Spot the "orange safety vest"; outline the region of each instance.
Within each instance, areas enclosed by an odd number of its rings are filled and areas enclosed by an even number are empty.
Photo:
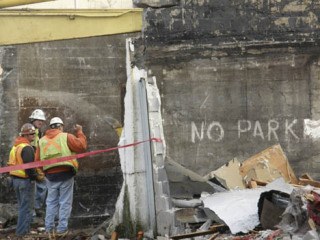
[[[75,154],[69,149],[67,142],[67,133],[63,133],[61,132],[51,139],[46,136],[42,137],[39,142],[40,154],[40,159],[41,161],[49,159],[62,157],[66,156],[70,156]],[[43,168],[45,171],[51,168],[59,166],[69,166],[73,168],[76,172],[78,171],[78,167],[79,165],[77,160],[76,159],[72,159],[72,160],[65,161],[43,166]]]
[[[13,146],[10,152],[8,164],[6,165],[11,166],[19,165],[24,163],[22,157],[21,158],[21,153],[24,147],[27,146],[32,146],[26,143],[21,143],[16,146]],[[9,173],[10,175],[15,176],[22,178],[29,178],[24,169],[20,169],[22,170],[18,170],[10,171]]]

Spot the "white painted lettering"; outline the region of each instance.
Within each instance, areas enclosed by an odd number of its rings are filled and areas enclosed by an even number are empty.
[[[292,123],[289,125],[288,126],[288,121],[286,118],[285,130],[285,134],[288,139],[289,137],[288,138],[289,132],[293,135],[291,136],[293,136],[297,139],[299,139],[299,137],[294,133],[292,129],[291,129],[293,125],[297,123],[297,119],[294,119]]]
[[[262,140],[263,139],[264,141],[264,135],[262,130],[261,125],[259,121],[256,121],[254,126],[253,135],[255,137],[260,136]]]
[[[224,137],[224,130],[220,123],[215,121],[213,121],[208,127],[207,131],[207,135],[209,139],[214,141],[217,142],[221,141]],[[214,136],[217,136],[213,138],[211,134],[211,129],[214,129],[215,131]]]
[[[268,138],[269,142],[271,139],[271,135],[272,133],[274,137],[277,141],[278,139],[278,137],[276,131],[277,130],[279,129],[279,124],[276,120],[272,119],[273,120],[269,120],[268,123]]]
[[[203,139],[204,135],[204,122],[201,123],[201,135],[199,132],[195,123],[193,122],[191,122],[191,140],[194,144],[195,142],[196,135],[197,137],[200,141]]]
[[[241,136],[241,133],[248,132],[251,128],[251,122],[248,120],[238,120],[238,138],[242,137]],[[241,126],[243,125],[247,125],[243,128]]]

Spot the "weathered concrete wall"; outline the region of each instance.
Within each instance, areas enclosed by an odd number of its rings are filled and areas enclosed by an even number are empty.
[[[320,170],[316,160],[318,152],[317,140],[304,135],[304,119],[318,120],[318,110],[317,106],[319,99],[315,94],[318,83],[318,47],[319,25],[317,17],[320,6],[309,1],[182,1],[179,6],[155,9],[149,8],[145,10],[145,21],[144,38],[147,47],[145,51],[136,55],[138,65],[147,68],[157,79],[162,98],[165,137],[168,144],[167,155],[187,167],[203,175],[236,157],[242,160],[271,145],[280,142],[297,174],[307,171],[316,178]]]
[[[143,38],[136,40],[135,65],[148,71],[149,76],[155,76],[160,94],[164,136],[166,147],[165,158],[173,160],[201,175],[209,173],[235,157],[241,161],[273,144],[280,143],[286,154],[297,176],[304,172],[319,180],[320,165],[319,152],[319,94],[319,29],[320,25],[318,20],[320,5],[312,1],[291,1],[287,0],[277,1],[223,1],[215,0],[191,1],[183,0],[178,3],[171,1],[175,6],[163,8],[169,1],[135,1],[154,7],[156,3],[158,8],[145,8]],[[167,165],[167,171],[170,183],[170,197],[192,198],[199,193],[198,185],[194,186],[189,182],[185,184],[186,178]],[[174,232],[175,219],[172,213],[170,203],[157,201],[156,206],[159,234],[169,234]],[[157,197],[168,197],[168,192],[156,190]],[[309,119],[313,121],[313,127],[304,123]],[[170,222],[170,227],[162,225]]]
[[[72,132],[74,124],[78,123],[82,125],[88,140],[88,151],[113,147],[117,146],[119,138],[113,128],[114,124],[123,122],[123,114],[124,110],[123,101],[125,93],[126,74],[125,49],[125,39],[131,35],[120,35],[73,40],[0,47],[0,58],[1,82],[0,86],[1,102],[0,106],[1,126],[1,159],[2,165],[6,162],[13,139],[17,134],[21,125],[28,120],[28,116],[36,108],[42,108],[46,113],[48,118],[47,125],[51,117],[58,116],[64,120],[66,132]],[[117,150],[103,154],[80,159],[80,170],[76,179],[73,211],[71,216],[94,216],[113,214],[116,200],[120,191],[123,178]],[[10,196],[1,194],[1,201],[7,201]]]
[[[147,8],[145,14],[145,27],[144,32],[147,42],[158,42],[163,39],[165,43],[177,41],[180,42],[182,39],[189,40],[193,39],[202,42],[206,42],[211,44],[223,41],[231,42],[261,40],[274,40],[293,41],[310,39],[318,36],[318,32],[319,24],[318,17],[320,9],[319,3],[311,0],[301,1],[279,0],[233,0],[229,1],[217,0],[181,0],[178,5],[175,1],[169,1],[176,5],[168,8]],[[159,6],[168,2],[167,0],[154,1],[152,0],[147,1],[145,0],[141,3],[153,6],[157,1]]]

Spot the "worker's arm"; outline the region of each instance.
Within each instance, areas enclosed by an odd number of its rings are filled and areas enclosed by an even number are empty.
[[[34,161],[35,157],[34,150],[32,146],[25,146],[22,151],[21,154],[21,158],[22,156],[23,163],[29,163]],[[36,180],[38,174],[34,168],[30,169],[26,169],[25,171],[27,175],[28,175],[31,180]]]
[[[80,153],[86,151],[87,147],[87,144],[86,137],[83,132],[82,130],[82,126],[81,126],[77,124],[75,127],[76,132],[75,135],[71,134],[68,134],[67,137],[67,143],[70,150],[76,153]]]
[[[40,147],[36,148],[35,157],[35,161],[40,161],[40,149],[39,148]]]

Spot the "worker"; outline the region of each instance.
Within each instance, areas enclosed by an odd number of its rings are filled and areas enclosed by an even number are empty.
[[[12,178],[13,187],[16,193],[18,205],[18,218],[16,230],[16,235],[23,240],[23,236],[29,233],[32,219],[32,215],[34,199],[34,180],[39,181],[43,181],[44,175],[37,172],[33,167],[32,169],[20,170],[14,170],[9,173]],[[8,163],[8,166],[13,166],[32,162],[35,160],[35,156],[34,149],[31,145],[31,143],[34,139],[36,130],[34,126],[29,123],[25,123],[21,128],[20,134],[15,140],[14,145],[11,150]]]
[[[63,162],[59,162],[44,166],[43,168],[46,178],[46,182],[48,190],[48,193],[46,201],[46,206],[45,227],[50,239],[58,238],[67,236],[68,232],[68,222],[71,214],[73,198],[74,177],[78,170],[78,162],[76,158]],[[63,132],[64,124],[60,117],[55,117],[50,120],[50,129],[46,131],[45,135],[40,139],[38,148],[36,154],[36,159],[44,160],[68,156],[74,155],[76,153],[80,153],[85,151],[87,147],[86,137],[82,130],[82,126],[77,124],[75,126],[75,135]],[[58,223],[55,227],[55,218],[58,212]]]
[[[47,189],[45,181],[41,181],[43,182],[37,182],[36,184],[35,193],[35,197],[34,208],[33,216],[42,217],[44,217],[44,213],[45,201],[47,193]],[[36,130],[34,139],[31,143],[35,150],[37,148],[39,144],[39,140],[42,136],[43,135],[41,130],[46,120],[45,114],[43,110],[39,109],[35,109],[31,114],[29,117],[30,121],[30,123],[32,123]]]

